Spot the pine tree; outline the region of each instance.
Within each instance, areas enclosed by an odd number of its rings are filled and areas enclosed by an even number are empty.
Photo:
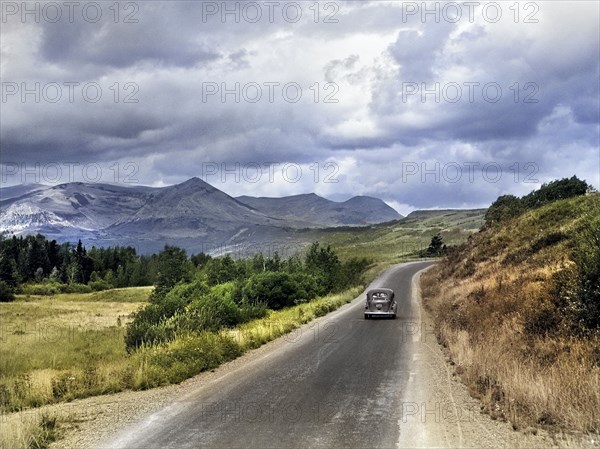
[[[4,281],[7,285],[13,288],[17,286],[18,282],[18,276],[16,264],[13,258],[9,255],[7,251],[2,251],[0,254],[0,280]]]
[[[438,233],[432,237],[430,244],[427,250],[427,256],[439,256],[443,254],[445,247],[443,243],[443,239],[440,233]]]

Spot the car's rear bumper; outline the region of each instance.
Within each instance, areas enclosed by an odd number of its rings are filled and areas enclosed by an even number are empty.
[[[365,312],[364,315],[367,316],[371,317],[372,316],[391,316],[396,315],[396,312],[394,311],[379,311],[375,312]]]

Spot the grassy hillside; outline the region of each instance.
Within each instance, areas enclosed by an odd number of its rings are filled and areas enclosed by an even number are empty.
[[[486,209],[475,210],[443,210],[417,211],[400,220],[382,224],[356,228],[333,228],[316,232],[315,238],[330,246],[343,258],[357,256],[366,257],[376,262],[395,263],[401,261],[423,249],[427,248],[433,235],[440,232],[446,244],[450,245],[462,243],[482,226]]]
[[[600,287],[597,276],[600,269],[600,194],[589,194],[569,199],[556,201],[493,225],[475,234],[461,247],[424,275],[422,280],[425,305],[433,312],[439,339],[448,350],[457,372],[475,395],[482,399],[487,410],[493,417],[510,420],[516,428],[544,425],[585,432],[600,432],[600,332],[598,328]]]

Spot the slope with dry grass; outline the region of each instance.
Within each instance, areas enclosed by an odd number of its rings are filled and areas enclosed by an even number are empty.
[[[425,304],[434,316],[439,340],[447,349],[462,379],[481,400],[492,417],[509,420],[516,429],[533,425],[584,433],[600,433],[600,331],[596,325],[598,317],[598,281],[585,278],[585,270],[598,272],[600,248],[600,194],[589,195],[558,201],[527,212],[500,224],[483,229],[423,276],[422,284]]]

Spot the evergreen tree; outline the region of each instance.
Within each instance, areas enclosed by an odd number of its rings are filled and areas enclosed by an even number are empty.
[[[202,268],[212,257],[208,255],[203,252],[199,253],[191,256],[191,261],[194,265],[194,266],[198,268]]]
[[[18,278],[17,267],[15,262],[8,251],[2,251],[0,254],[0,280],[6,283],[9,287],[13,288],[17,286],[18,282]]]
[[[432,238],[429,246],[426,252],[426,256],[438,256],[442,255],[445,251],[446,247],[443,243],[443,239],[440,233],[436,233]]]
[[[125,287],[128,285],[127,278],[125,271],[125,270],[122,265],[117,266],[116,279],[116,286],[120,288]]]
[[[42,271],[42,274],[50,271],[50,262],[47,255],[44,237],[39,234],[35,236],[26,236],[27,245],[27,249],[25,257],[25,267],[26,271],[25,274],[27,279],[35,279],[36,273],[40,267]]]
[[[272,258],[268,258],[266,262],[265,267],[267,271],[279,271],[282,267],[282,262],[278,252],[274,252],[274,254]]]

